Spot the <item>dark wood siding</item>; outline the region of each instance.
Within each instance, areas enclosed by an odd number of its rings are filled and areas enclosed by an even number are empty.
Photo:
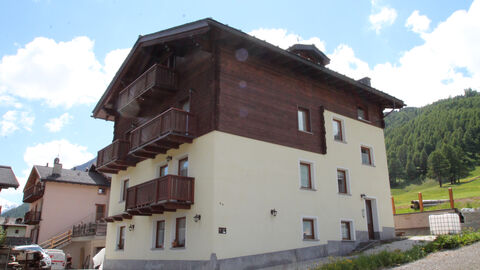
[[[296,148],[319,153],[325,153],[324,121],[329,119],[323,119],[323,109],[329,110],[347,117],[356,119],[357,109],[359,105],[366,107],[369,114],[370,124],[381,127],[381,108],[377,105],[361,98],[354,92],[341,89],[335,89],[325,83],[304,75],[297,71],[281,67],[269,65],[260,59],[249,58],[245,61],[236,60],[234,49],[223,47],[220,51],[220,78],[219,117],[218,130],[242,136]],[[298,106],[310,110],[311,133],[302,132],[298,130],[297,115]]]

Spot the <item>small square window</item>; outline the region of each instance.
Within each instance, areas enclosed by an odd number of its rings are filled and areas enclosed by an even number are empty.
[[[298,108],[298,128],[300,131],[311,132],[310,121],[310,114],[308,109],[302,108]]]
[[[373,165],[371,154],[371,149],[367,147],[363,147],[363,145],[361,148],[362,164],[367,165]]]
[[[357,110],[357,115],[358,119],[363,120],[367,120],[368,122],[368,115],[367,110],[363,107],[358,107]]]
[[[162,177],[168,175],[168,165],[163,165],[165,166],[161,166],[159,170],[159,176]]]
[[[340,141],[344,141],[343,131],[342,126],[342,122],[339,120],[334,119],[333,122],[333,130],[334,140]]]
[[[155,248],[163,248],[164,246],[165,225],[165,221],[163,220],[156,222],[156,227],[155,244]]]
[[[106,189],[104,188],[98,188],[98,194],[100,194],[105,195],[106,193]]]
[[[344,170],[338,169],[337,172],[338,190],[339,194],[340,193],[346,194],[347,192],[347,182],[346,171]]]
[[[341,228],[342,240],[352,240],[351,229],[351,222],[349,221],[341,221]]]
[[[303,221],[303,239],[311,239],[309,240],[315,239],[315,238],[314,219],[304,218]]]
[[[312,183],[312,177],[311,168],[311,164],[303,162],[300,162],[300,168],[301,184],[301,188],[311,189],[313,188]]]

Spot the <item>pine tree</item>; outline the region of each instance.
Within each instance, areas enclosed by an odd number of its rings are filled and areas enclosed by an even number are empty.
[[[428,158],[428,171],[427,176],[436,179],[439,183],[440,187],[442,187],[442,179],[448,177],[450,167],[448,162],[444,155],[439,150],[435,150],[437,151],[432,152]]]

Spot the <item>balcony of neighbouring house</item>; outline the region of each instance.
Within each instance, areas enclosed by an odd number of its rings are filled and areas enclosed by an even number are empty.
[[[43,196],[44,192],[44,187],[43,183],[39,182],[33,186],[29,187],[24,190],[23,202],[26,203],[31,203],[37,200]]]
[[[25,213],[24,220],[24,224],[33,225],[35,225],[39,223],[41,218],[41,212],[39,211],[33,211],[33,210]]]
[[[127,192],[125,208],[126,212],[132,215],[148,215],[156,213],[162,213],[166,211],[175,211],[178,209],[190,209],[190,205],[194,203],[194,179],[195,178],[175,175],[168,175],[128,188]]]
[[[124,140],[116,140],[112,143],[98,152],[97,159],[97,170],[101,172],[108,173],[116,173],[120,170],[126,169],[130,165],[134,165],[128,161],[127,155],[129,151],[129,147],[130,145],[128,141]]]
[[[97,236],[105,236],[106,234],[107,223],[103,222],[92,222],[88,223],[75,225],[73,227],[72,233],[72,237],[76,237]]]
[[[175,108],[171,108],[131,131],[130,138],[130,150],[129,155],[142,159],[150,158],[154,158],[157,154],[164,153],[168,150],[174,148],[178,148],[181,143],[191,143],[193,139],[193,123],[192,119],[193,115],[189,112]]]
[[[136,116],[138,113],[142,103],[150,100],[167,96],[173,93],[177,90],[177,76],[175,71],[171,68],[159,64],[155,64],[126,87],[119,93],[117,107],[118,111],[122,114],[132,116]]]

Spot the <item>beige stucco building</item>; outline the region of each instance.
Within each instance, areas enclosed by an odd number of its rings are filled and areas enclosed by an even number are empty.
[[[114,141],[99,153],[99,170],[112,173],[104,269],[177,269],[181,267],[196,269],[253,269],[348,253],[363,241],[392,238],[394,234],[393,216],[389,202],[390,191],[383,133],[383,109],[403,107],[403,102],[369,86],[368,80],[358,82],[325,68],[330,60],[313,46],[296,45],[287,51],[280,49],[213,20],[207,19],[139,38],[132,51],[95,109],[93,116],[115,121]],[[176,83],[170,87],[160,85],[151,89],[140,81],[149,81],[149,71],[157,68],[158,62],[148,70],[149,60],[138,50],[149,50],[151,59],[173,59],[162,63],[175,71]],[[153,94],[165,88],[176,90],[169,94]],[[131,84],[116,85],[122,79],[130,78]],[[282,61],[283,65],[274,65],[271,61]],[[205,76],[212,76],[210,81],[202,81]],[[296,65],[294,71],[283,68]]]

